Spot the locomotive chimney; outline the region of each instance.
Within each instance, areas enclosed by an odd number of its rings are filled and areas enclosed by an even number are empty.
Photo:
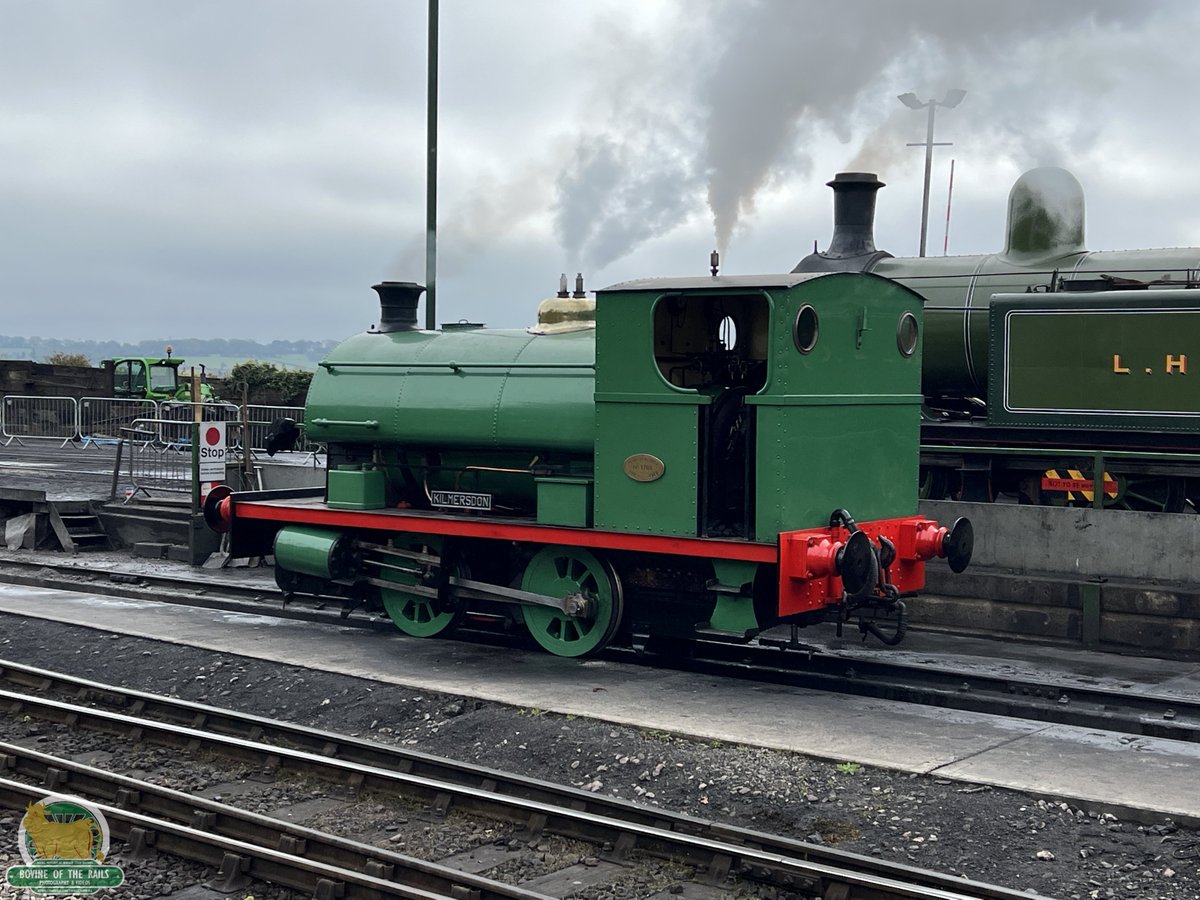
[[[815,252],[800,262],[792,272],[839,271],[867,271],[881,258],[890,257],[888,253],[876,249],[873,236],[873,223],[877,191],[884,186],[874,173],[846,172],[837,174],[833,180],[827,183],[834,191],[834,232],[828,249],[822,252]]]
[[[418,330],[417,311],[420,295],[427,289],[423,286],[412,282],[391,282],[385,281],[371,287],[379,295],[381,311],[378,332],[385,333]]]
[[[885,185],[872,173],[840,173],[827,185],[833,188],[835,196],[834,233],[826,255],[833,258],[847,258],[874,253],[873,224],[877,191]]]

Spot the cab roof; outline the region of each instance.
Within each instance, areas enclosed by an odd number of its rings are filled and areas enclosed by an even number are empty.
[[[727,275],[647,278],[618,283],[601,289],[596,293],[606,293],[644,291],[696,291],[705,290],[769,288],[789,288],[803,282],[826,276],[832,273],[778,273],[758,275]]]

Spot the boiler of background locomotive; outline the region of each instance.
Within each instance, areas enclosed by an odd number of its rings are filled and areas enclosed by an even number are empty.
[[[992,294],[1145,286],[1192,287],[1200,261],[1200,248],[1088,252],[1085,243],[1085,201],[1082,186],[1070,172],[1058,167],[1041,167],[1022,174],[1010,190],[1004,249],[992,254],[934,257],[895,257],[874,247],[873,222],[877,190],[886,186],[870,173],[840,173],[828,184],[834,191],[834,232],[828,249],[805,256],[792,272],[868,271],[903,283],[926,298],[923,388],[927,397],[986,397],[989,360],[988,312]]]

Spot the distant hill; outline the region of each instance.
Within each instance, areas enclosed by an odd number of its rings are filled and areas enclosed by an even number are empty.
[[[0,335],[0,359],[27,359],[40,362],[55,353],[82,354],[94,365],[107,358],[165,356],[168,344],[172,347],[172,357],[185,359],[188,364],[204,365],[209,373],[216,375],[226,374],[236,364],[252,360],[311,372],[338,342],[333,340],[315,341],[275,341],[264,343],[248,340],[220,338],[194,338],[132,342],[74,340]]]

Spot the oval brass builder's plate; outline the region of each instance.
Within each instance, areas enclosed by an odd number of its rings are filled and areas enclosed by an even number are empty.
[[[640,482],[652,482],[662,477],[665,471],[665,465],[662,460],[650,454],[638,453],[630,456],[625,460],[623,466],[625,474],[633,480]]]

